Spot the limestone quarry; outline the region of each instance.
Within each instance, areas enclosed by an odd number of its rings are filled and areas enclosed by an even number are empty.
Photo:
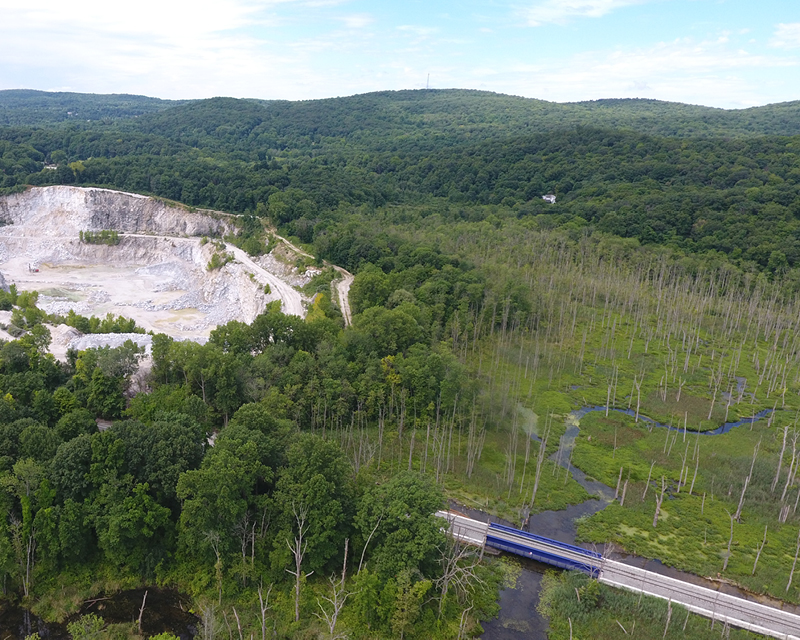
[[[295,287],[303,286],[315,271],[298,272],[291,262],[291,245],[280,245],[280,253],[254,259],[229,243],[223,247],[220,238],[234,230],[232,217],[225,214],[192,210],[144,196],[96,188],[55,186],[38,188],[0,198],[0,286],[15,284],[19,290],[39,290],[39,307],[49,313],[65,314],[71,309],[80,314],[103,316],[110,312],[134,319],[142,328],[181,339],[204,340],[215,326],[235,319],[249,323],[272,301],[280,300],[284,313],[304,316],[307,301]],[[119,245],[87,244],[79,240],[80,232],[114,230],[120,234]],[[53,333],[54,350],[79,338],[74,332],[63,329]],[[209,271],[207,267],[215,252],[231,253],[233,259],[220,268]]]

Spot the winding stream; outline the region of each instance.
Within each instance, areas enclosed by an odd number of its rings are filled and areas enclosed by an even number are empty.
[[[570,413],[566,419],[566,430],[560,441],[559,450],[549,458],[572,473],[573,477],[592,497],[582,503],[557,511],[545,511],[530,516],[526,530],[570,544],[580,544],[575,542],[575,520],[599,512],[614,500],[614,489],[588,477],[585,473],[571,464],[571,453],[580,429],[580,419],[591,412],[606,411],[606,406],[587,406]],[[536,610],[542,576],[550,566],[515,556],[522,569],[513,587],[500,591],[500,617],[482,624],[485,630],[483,637],[489,640],[546,640],[547,622]],[[197,634],[198,620],[187,611],[187,602],[174,590],[150,588],[143,620],[144,630],[148,635],[168,631],[185,640],[190,640]],[[69,640],[65,624],[45,623],[21,607],[7,606],[0,610],[1,640],[22,640],[31,633],[38,632],[43,640]],[[137,618],[144,590],[137,589],[89,602],[74,618],[87,613],[95,613],[110,623],[131,623]],[[659,561],[635,556],[613,554],[613,559],[676,578],[768,604],[778,604],[765,597],[748,593],[728,584],[715,582],[662,565]],[[725,424],[713,431],[701,432],[701,435],[719,435],[767,416],[772,410],[763,410],[748,418]],[[498,522],[510,526],[514,524],[465,506],[453,504],[453,508],[477,520]],[[535,413],[519,406],[523,421],[522,428],[530,437],[537,440]],[[640,414],[638,418],[648,425],[679,431],[683,429],[660,423]],[[634,416],[633,410],[608,408],[612,411]],[[784,609],[800,613],[800,608],[783,604]],[[597,550],[603,552],[602,544]]]
[[[573,477],[592,497],[582,503],[557,511],[546,511],[531,515],[525,530],[563,542],[588,547],[592,545],[576,542],[575,522],[578,518],[590,516],[608,506],[614,499],[615,489],[593,479],[589,479],[585,473],[571,464],[571,455],[580,427],[580,421],[587,413],[606,411],[606,406],[586,406],[570,413],[566,419],[566,430],[560,441],[559,450],[548,458],[572,473]],[[502,590],[499,601],[500,611],[498,618],[483,623],[483,638],[490,640],[547,640],[547,621],[536,611],[542,576],[551,566],[513,556],[523,567],[514,587]],[[688,582],[778,607],[800,614],[800,608],[744,591],[733,585],[713,581],[663,565],[660,561],[631,555],[614,553],[610,556],[615,560]],[[739,421],[725,423],[716,429],[699,433],[708,436],[724,434],[737,427],[750,424],[769,415],[773,411],[767,408]],[[511,526],[515,525],[480,511],[457,505],[456,509],[477,520],[497,522]],[[531,428],[522,427],[535,440],[539,440],[535,433],[535,414],[527,408],[519,407]],[[639,419],[650,426],[680,431],[684,428],[660,423],[639,413]],[[609,411],[635,416],[636,411],[609,407]],[[598,545],[596,551],[603,552],[603,545]]]

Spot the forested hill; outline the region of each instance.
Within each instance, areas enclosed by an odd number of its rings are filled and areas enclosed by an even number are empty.
[[[51,183],[109,187],[237,214],[240,233],[227,239],[252,255],[286,262],[309,276],[307,317],[287,316],[272,304],[249,325],[235,321],[216,327],[205,344],[152,336],[152,369],[145,382],[131,379],[141,353],[136,345],[71,352],[62,364],[45,353],[52,337],[46,324],[69,324],[80,331],[132,329],[127,320],[52,315],[37,307],[38,292],[0,291],[5,330],[19,339],[0,344],[0,600],[16,598],[43,617],[80,625],[76,640],[108,623],[86,608],[125,588],[173,585],[191,597],[206,637],[245,637],[452,640],[480,635],[479,621],[495,615],[498,585],[516,582],[516,564],[473,559],[465,547],[447,544],[434,513],[448,498],[515,522],[592,499],[574,469],[619,491],[619,500],[579,524],[578,541],[614,544],[702,576],[720,575],[748,590],[799,603],[800,589],[787,560],[800,555],[797,418],[800,408],[800,128],[797,103],[734,112],[639,100],[562,105],[471,91],[407,91],[292,103],[219,98],[175,105],[120,106],[128,97],[97,98],[96,109],[113,115],[60,122],[19,101],[12,125],[0,126],[0,195]],[[701,626],[673,609],[571,582],[549,596],[551,627],[563,639],[576,624],[575,637],[619,638],[618,628],[638,629],[638,638],[711,638]],[[339,273],[324,261],[354,272],[348,298],[353,322],[345,326],[335,290]],[[281,254],[274,229],[308,250],[308,257]],[[97,248],[114,264],[115,243]],[[578,437],[565,436],[582,414]],[[114,423],[99,432],[97,417]]]
[[[740,110],[729,110],[646,99],[611,99],[571,103],[558,103],[474,90],[414,90],[377,92],[347,97],[292,102],[217,98],[205,100],[176,101],[124,94],[105,95],[23,90],[0,90],[0,125],[43,125],[61,122],[124,118],[153,114],[138,124],[138,130],[188,138],[225,126],[258,134],[269,133],[286,138],[311,136],[340,138],[347,137],[373,146],[379,141],[391,141],[390,146],[396,147],[443,137],[449,141],[503,137],[587,126],[627,129],[664,136],[711,136],[800,135],[800,102],[796,101]]]
[[[224,140],[233,135],[240,139],[290,146],[320,145],[345,140],[350,144],[375,150],[433,149],[444,144],[455,144],[557,131],[583,126],[623,129],[663,136],[698,137],[719,136],[800,135],[800,101],[743,110],[726,110],[649,100],[608,100],[563,104],[479,91],[455,90],[430,90],[369,93],[350,97],[298,102],[237,100],[222,98],[193,102],[140,119],[136,124],[137,130],[162,135],[191,144],[204,143],[209,137]]]
[[[447,215],[478,220],[497,214],[496,206],[541,225],[608,233],[693,254],[725,257],[741,267],[775,273],[800,266],[800,101],[736,111],[643,100],[613,100],[560,104],[477,91],[438,90],[373,93],[345,98],[294,102],[219,98],[175,104],[128,96],[78,96],[73,98],[102,112],[139,115],[24,126],[0,126],[0,190],[20,189],[28,185],[65,184],[95,185],[160,196],[194,206],[269,217],[287,233],[319,248],[339,244],[334,228],[348,218],[350,207],[400,205],[434,211],[457,209]],[[15,92],[4,92],[15,119],[30,122],[66,94],[24,94],[9,103]],[[350,252],[342,266],[357,268],[366,255]],[[549,191],[559,196],[556,205],[546,205],[540,197]]]
[[[163,100],[143,96],[120,94],[105,95],[64,92],[51,92],[28,90],[1,90],[0,95],[0,125],[40,125],[68,121],[79,121],[133,117],[167,108],[182,103],[178,101]]]

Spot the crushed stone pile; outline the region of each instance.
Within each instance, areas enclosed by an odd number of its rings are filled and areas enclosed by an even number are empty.
[[[100,348],[107,347],[114,348],[119,347],[129,340],[133,341],[137,346],[145,348],[145,356],[151,355],[152,341],[152,335],[133,333],[122,333],[118,334],[92,334],[82,335],[71,340],[67,348],[79,351],[94,348]]]

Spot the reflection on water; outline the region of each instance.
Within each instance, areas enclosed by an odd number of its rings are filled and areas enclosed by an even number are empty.
[[[541,581],[544,571],[552,567],[524,558],[513,556],[514,560],[522,565],[522,570],[516,581],[515,587],[501,590],[499,602],[500,613],[498,618],[482,623],[484,630],[482,638],[490,640],[547,640],[548,622],[535,610],[538,604]]]
[[[182,640],[192,640],[198,632],[198,619],[188,611],[188,600],[174,590],[149,587],[145,608],[142,618],[142,629],[145,636],[168,632],[177,636]],[[23,640],[27,636],[37,632],[43,640],[71,640],[65,624],[46,623],[27,610],[19,606],[5,605],[0,610],[0,640]],[[92,613],[103,618],[107,624],[129,623],[133,625],[138,618],[145,588],[121,592],[109,597],[101,597],[87,601],[79,613],[69,618],[68,623],[86,614]]]

